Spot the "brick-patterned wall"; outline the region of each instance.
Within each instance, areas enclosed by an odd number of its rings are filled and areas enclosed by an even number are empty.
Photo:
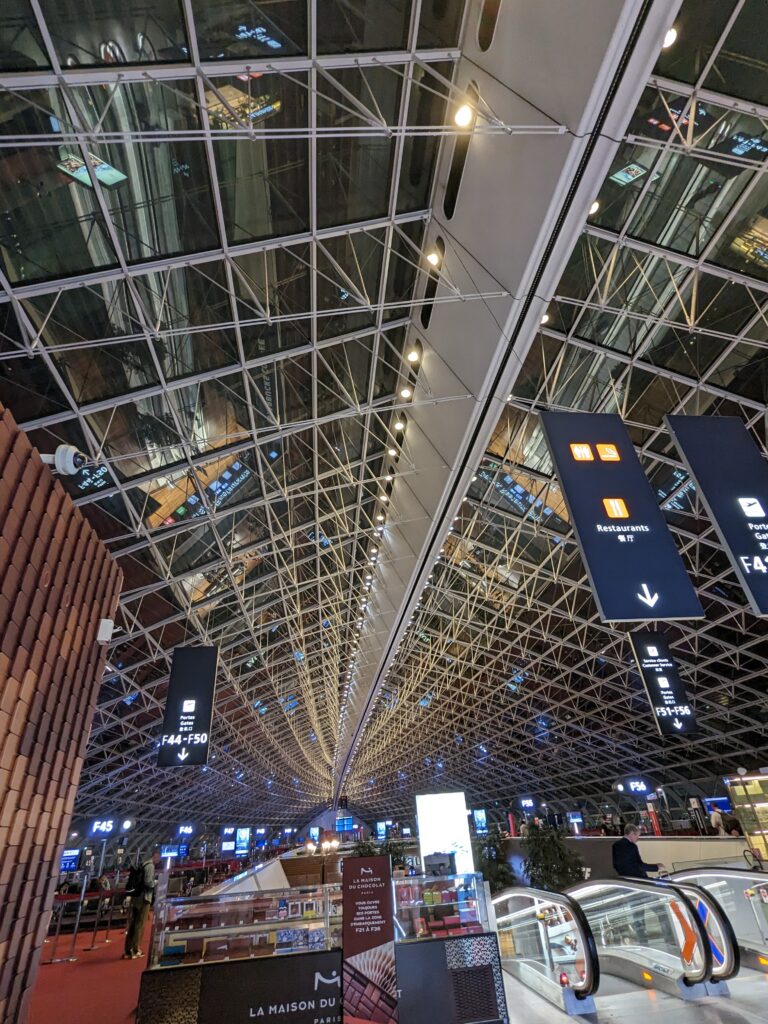
[[[31,988],[35,980],[58,873],[58,858],[67,834],[107,649],[95,643],[100,618],[114,618],[123,577],[117,565],[8,412],[0,407],[0,1021],[16,1024],[26,1019]]]

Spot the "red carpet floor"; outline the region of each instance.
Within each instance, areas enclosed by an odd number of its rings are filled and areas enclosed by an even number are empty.
[[[113,930],[110,935],[112,941],[107,945],[103,940],[104,932],[99,933],[96,949],[90,951],[85,949],[92,941],[92,931],[79,936],[75,953],[78,958],[75,962],[41,964],[31,1004],[30,1024],[134,1024],[141,975],[146,963],[146,957],[135,960],[122,960],[124,934],[122,930]],[[61,935],[56,956],[68,956],[71,946],[71,936]],[[48,942],[43,949],[43,961],[51,956],[51,946]],[[150,929],[148,924],[144,941],[149,941]]]

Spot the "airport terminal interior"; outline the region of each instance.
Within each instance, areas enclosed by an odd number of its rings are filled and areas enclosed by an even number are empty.
[[[768,1020],[768,21],[768,0],[4,0],[0,5],[0,1023],[9,1024],[557,1024],[569,1017],[612,1024],[766,1024]]]

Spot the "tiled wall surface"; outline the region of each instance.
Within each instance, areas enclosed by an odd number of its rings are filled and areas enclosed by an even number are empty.
[[[100,618],[114,618],[123,576],[92,529],[7,412],[0,407],[0,1021],[15,1024],[24,1020],[46,933],[57,875],[59,853],[66,837],[107,649],[95,643]]]

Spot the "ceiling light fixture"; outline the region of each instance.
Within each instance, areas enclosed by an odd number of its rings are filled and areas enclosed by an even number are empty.
[[[396,449],[394,448],[389,448],[388,450],[388,454],[390,457],[394,457],[398,454]]]
[[[677,28],[671,27],[666,33],[662,45],[662,49],[667,49],[673,45],[676,41],[678,36]]]
[[[419,354],[418,350],[413,349],[408,352],[406,357],[408,362],[413,363],[418,362],[419,358]]]
[[[540,323],[543,325],[549,322],[549,314],[545,312],[541,318]]]
[[[412,390],[408,387],[403,387],[400,392],[400,397],[404,399],[410,399],[412,396]]]
[[[468,128],[472,123],[475,116],[475,112],[473,108],[470,104],[464,103],[457,108],[454,115],[454,121],[457,126],[461,128]]]
[[[594,200],[591,205],[589,211],[589,216],[593,216],[598,212],[600,208],[600,204],[599,200]]]
[[[394,429],[397,431],[403,431],[405,428],[405,422],[401,419],[397,419],[394,424]]]
[[[440,253],[436,250],[431,250],[426,256],[427,262],[433,267],[438,267],[441,261]]]

